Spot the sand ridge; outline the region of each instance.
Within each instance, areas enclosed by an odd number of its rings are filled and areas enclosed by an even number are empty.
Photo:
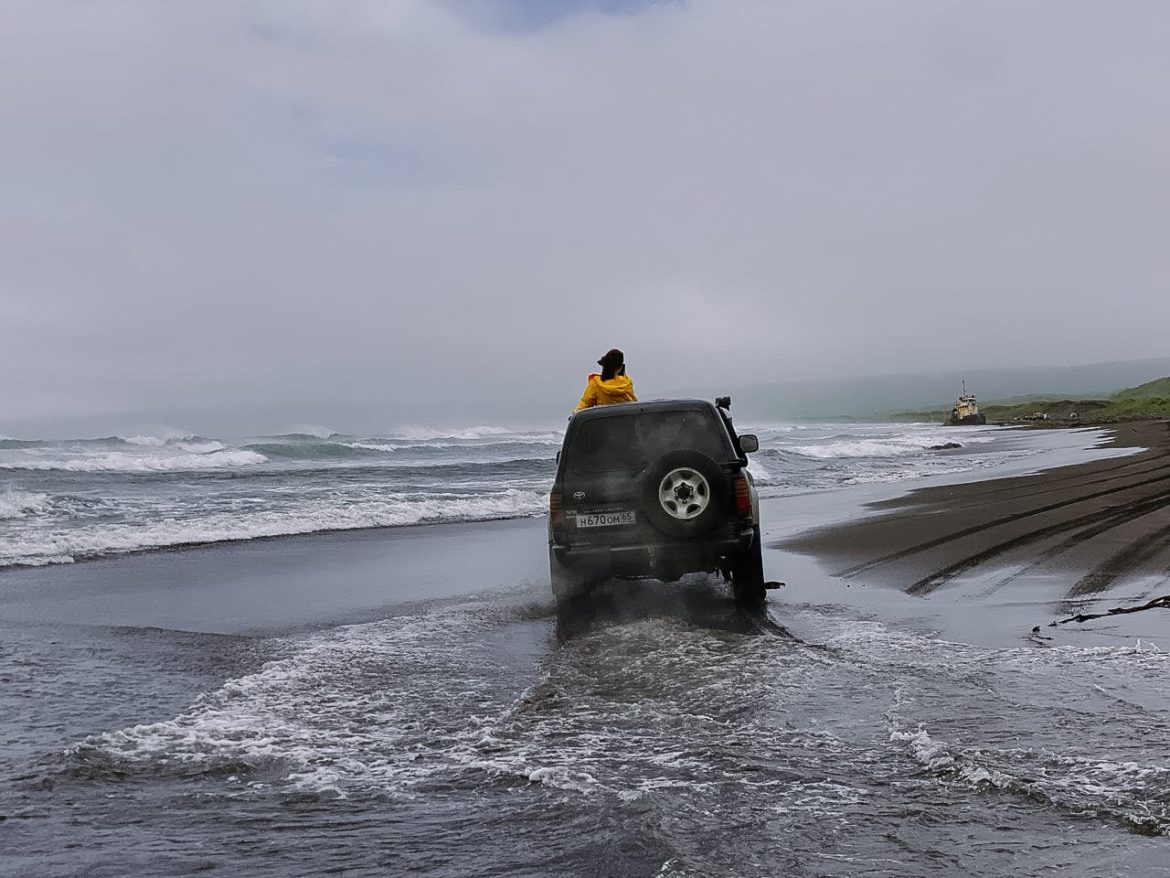
[[[812,530],[779,543],[777,547],[815,555],[830,565],[838,576],[895,585],[912,594],[929,595],[970,570],[1003,568],[998,588],[1031,574],[1057,574],[1068,578],[1066,600],[1072,601],[1105,592],[1124,580],[1153,576],[1155,587],[1170,587],[1170,421],[1123,424],[1114,428],[1112,445],[1144,448],[1132,456],[1063,467],[1034,474],[974,483],[925,488],[872,506],[881,513],[853,523]]]

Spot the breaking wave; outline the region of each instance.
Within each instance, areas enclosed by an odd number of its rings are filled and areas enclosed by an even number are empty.
[[[561,434],[553,431],[526,431],[494,426],[478,426],[454,429],[433,428],[424,426],[409,426],[388,434],[386,438],[401,440],[432,443],[438,440],[459,441],[468,441],[507,438],[512,441],[538,441],[543,442],[560,441]]]
[[[869,665],[868,672],[888,679],[894,699],[887,712],[888,741],[909,756],[930,779],[979,791],[996,790],[1046,803],[1071,813],[1106,816],[1149,834],[1170,835],[1170,768],[1149,758],[1148,742],[1140,739],[1149,719],[1141,706],[1110,703],[1104,707],[1105,717],[1127,710],[1131,715],[1113,717],[1122,733],[1115,736],[1101,727],[1102,716],[1083,704],[1083,692],[1093,690],[1097,682],[1126,681],[1133,699],[1142,691],[1160,691],[1170,666],[1170,656],[1150,646],[1075,647],[992,649],[948,641],[871,622],[843,622],[829,643]],[[1029,693],[1025,701],[1017,695],[1017,690]]]
[[[357,459],[372,457],[370,452],[382,450],[365,447],[357,447],[350,443],[322,441],[312,442],[256,443],[245,446],[245,450],[262,455],[267,459],[302,460]]]
[[[919,453],[942,448],[992,442],[995,437],[981,436],[965,436],[958,443],[954,434],[939,435],[935,434],[910,434],[887,438],[859,439],[848,437],[838,437],[821,444],[793,445],[786,450],[814,459],[892,457]]]
[[[224,450],[225,446],[220,442],[189,434],[164,437],[149,435],[139,435],[120,438],[127,444],[151,448],[172,448],[190,453],[201,454]]]
[[[121,437],[127,444],[151,447],[159,447],[166,446],[167,440],[160,437],[147,435],[135,435],[133,436]]]
[[[305,426],[291,432],[267,435],[261,438],[280,440],[307,441],[328,439],[339,434],[329,428],[323,427]]]
[[[51,506],[48,494],[7,490],[0,493],[0,519],[17,519],[46,512]]]
[[[16,459],[0,460],[0,469],[84,473],[118,472],[129,473],[172,472],[204,470],[247,466],[264,463],[268,460],[264,455],[248,450],[220,450],[204,453],[185,451],[171,455],[135,455],[117,452],[61,459],[28,456]]]
[[[397,527],[444,522],[479,521],[522,517],[544,514],[548,496],[535,492],[510,489],[491,494],[435,494],[428,496],[393,496],[344,504],[323,500],[300,503],[292,510],[237,511],[206,514],[184,520],[143,521],[131,524],[88,524],[55,531],[33,530],[15,534],[0,543],[0,566],[39,566],[76,561],[129,552],[322,532],[384,527]]]
[[[911,731],[895,727],[890,734],[890,742],[905,746],[915,760],[933,775],[977,789],[990,789],[1016,793],[1065,808],[1075,813],[1095,812],[1109,814],[1139,829],[1156,834],[1170,834],[1170,768],[1135,762],[1062,755],[1035,748],[1000,748],[957,745],[934,739],[922,725]]]

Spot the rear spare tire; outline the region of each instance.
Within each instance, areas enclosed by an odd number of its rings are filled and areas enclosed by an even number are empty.
[[[665,534],[675,537],[692,537],[707,533],[724,519],[727,502],[727,487],[728,477],[714,460],[701,452],[684,450],[667,453],[653,462],[644,473],[639,491],[640,504],[650,524]]]

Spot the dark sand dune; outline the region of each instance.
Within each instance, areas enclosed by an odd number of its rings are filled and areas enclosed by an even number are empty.
[[[1004,570],[998,588],[1031,574],[1067,576],[1069,601],[1096,595],[1131,577],[1154,575],[1170,588],[1170,422],[1145,422],[1118,426],[1112,441],[1115,445],[1147,449],[1129,457],[1060,468],[1027,476],[922,489],[875,505],[883,513],[854,523],[809,531],[779,545],[815,555],[834,566],[840,577],[895,584],[912,594],[928,595],[964,573],[980,568]]]

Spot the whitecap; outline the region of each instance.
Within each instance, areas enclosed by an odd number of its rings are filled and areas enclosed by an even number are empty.
[[[890,457],[916,454],[955,442],[955,435],[923,434],[907,434],[878,438],[861,438],[815,444],[795,445],[784,449],[804,456],[819,459],[881,457]],[[963,436],[961,445],[980,444],[995,441],[995,437],[981,436]]]
[[[748,469],[752,475],[755,482],[760,485],[766,485],[772,482],[773,478],[769,472],[754,458],[749,458]]]
[[[336,431],[326,426],[317,424],[302,424],[290,427],[278,436],[294,436],[298,435],[311,436],[318,439],[327,439],[336,434]]]
[[[19,519],[31,515],[43,514],[48,511],[51,505],[49,495],[42,493],[26,492],[14,490],[8,490],[0,493],[0,519]]]
[[[134,436],[118,437],[128,444],[149,447],[163,447],[166,443],[166,439],[150,435],[132,435]]]
[[[547,507],[547,494],[508,488],[495,493],[474,495],[436,494],[420,497],[398,495],[340,505],[331,499],[305,503],[291,511],[219,512],[178,521],[161,519],[133,524],[91,524],[54,531],[38,530],[14,534],[0,546],[0,565],[39,565],[149,549],[246,540],[308,533],[382,527],[398,527],[429,523],[507,519],[543,514]]]
[[[208,454],[214,452],[225,450],[226,446],[215,440],[211,440],[197,439],[192,436],[191,441],[177,441],[171,440],[167,443],[172,447],[187,452],[195,454]]]
[[[354,442],[350,443],[342,443],[348,447],[361,450],[366,450],[388,452],[395,452],[401,449],[412,447],[405,445],[396,446],[369,442]]]
[[[265,463],[269,458],[254,451],[243,450],[229,451],[225,450],[208,453],[184,453],[173,455],[139,455],[117,452],[56,460],[42,456],[25,455],[0,461],[0,469],[19,470],[81,472],[121,472],[132,473],[190,471],[247,466]]]
[[[512,432],[506,428],[493,426],[479,426],[464,428],[437,429],[432,427],[412,425],[404,427],[389,434],[389,438],[396,438],[417,441],[427,441],[437,439],[478,439],[493,436],[505,435]]]
[[[394,441],[424,442],[429,443],[439,440],[456,441],[494,440],[514,442],[532,442],[541,443],[560,442],[564,434],[554,430],[529,430],[487,425],[457,428],[437,428],[426,426],[409,426],[400,428],[387,434],[386,439]]]

